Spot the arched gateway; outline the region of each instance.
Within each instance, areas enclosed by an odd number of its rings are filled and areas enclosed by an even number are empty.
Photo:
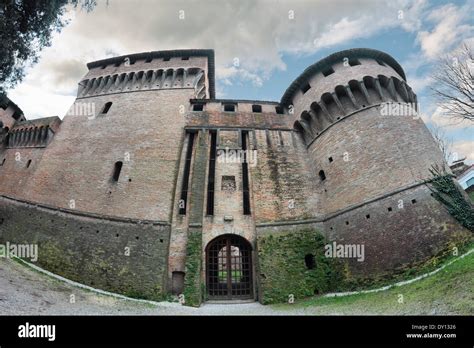
[[[209,243],[206,249],[206,278],[208,295],[209,299],[253,299],[252,273],[252,248],[249,242],[242,237],[235,235],[223,235],[216,238]]]

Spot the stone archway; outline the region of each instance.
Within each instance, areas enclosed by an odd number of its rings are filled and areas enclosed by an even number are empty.
[[[210,300],[249,299],[253,299],[252,260],[252,248],[249,242],[242,237],[235,235],[222,235],[211,241],[206,248],[206,281],[208,296]]]

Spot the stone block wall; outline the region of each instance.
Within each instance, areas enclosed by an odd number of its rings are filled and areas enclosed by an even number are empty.
[[[89,286],[130,296],[158,300],[163,299],[166,293],[167,263],[170,227],[165,224],[141,223],[137,221],[115,221],[93,216],[85,216],[0,197],[0,243],[21,244],[38,244],[38,256],[37,265],[54,273]]]

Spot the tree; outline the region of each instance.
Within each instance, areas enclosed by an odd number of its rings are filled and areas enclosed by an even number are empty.
[[[75,8],[79,6],[90,12],[96,4],[96,0],[0,0],[0,42],[1,46],[0,55],[0,93],[15,86],[17,83],[21,82],[24,76],[24,69],[29,65],[36,63],[39,58],[39,52],[45,47],[50,45],[51,41],[51,35],[53,31],[60,31],[67,23],[63,16],[66,10],[66,5],[70,4]]]
[[[433,138],[441,151],[446,162],[447,163],[449,163],[453,158],[453,154],[451,150],[452,146],[452,139],[447,139],[446,135],[443,129],[440,127],[436,125],[432,125],[429,129],[431,133]]]
[[[432,76],[436,84],[431,89],[434,95],[438,100],[438,104],[446,116],[463,120],[468,120],[474,122],[474,54],[470,45],[464,44],[457,52],[441,59],[437,68],[437,72]]]

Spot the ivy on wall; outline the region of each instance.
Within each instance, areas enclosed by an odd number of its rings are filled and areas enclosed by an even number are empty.
[[[433,166],[430,171],[433,176],[431,185],[427,185],[433,193],[433,196],[445,206],[450,214],[462,225],[471,231],[474,231],[474,210],[471,203],[466,200],[459,187],[455,183],[452,176],[444,171],[439,166]]]
[[[292,231],[287,233],[263,235],[258,237],[257,245],[259,265],[260,293],[260,299],[263,304],[279,303],[336,290],[337,285],[343,283],[343,266],[335,260],[325,257],[324,253],[325,239],[318,231],[311,229]]]
[[[185,305],[197,307],[201,306],[203,294],[203,285],[201,280],[202,262],[202,230],[197,231],[193,231],[188,234],[188,238],[186,255],[185,270],[186,274],[185,278],[183,296],[184,294]]]

